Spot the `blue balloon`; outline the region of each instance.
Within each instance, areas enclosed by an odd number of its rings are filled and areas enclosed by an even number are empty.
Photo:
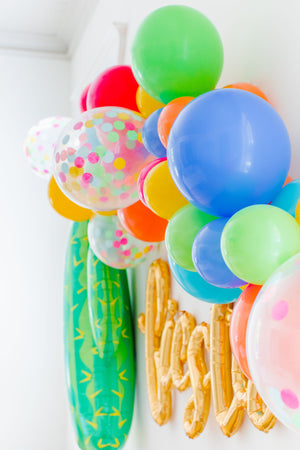
[[[152,154],[158,158],[166,157],[166,149],[161,142],[158,133],[157,125],[160,114],[163,108],[160,108],[152,113],[149,117],[145,120],[142,132],[142,137],[143,143],[146,149]]]
[[[229,217],[239,210],[253,204],[270,203],[278,193],[283,185],[289,170],[291,154],[290,142],[287,130],[280,116],[270,104],[256,95],[239,89],[219,89],[201,95],[188,104],[178,116],[173,125],[169,136],[167,150],[168,163],[172,177],[178,188],[188,201],[206,213],[216,216]]]
[[[223,258],[221,251],[221,236],[224,228],[229,219],[225,218],[221,218],[213,221],[204,226],[197,235],[194,241],[192,249],[192,255],[193,263],[197,271],[204,280],[211,284],[220,288],[236,288],[248,284],[234,275],[227,266]]]
[[[298,202],[300,198],[300,179],[295,179],[289,183],[284,186],[279,193],[271,203],[271,205],[276,206],[284,210],[290,214],[295,218],[296,207]]]
[[[208,283],[196,272],[192,272],[184,269],[179,266],[169,257],[169,265],[172,273],[174,277],[181,287],[189,294],[203,301],[210,303],[226,304],[227,303],[235,302],[238,298],[242,292],[242,290],[238,288],[232,289],[225,289],[214,286]]]

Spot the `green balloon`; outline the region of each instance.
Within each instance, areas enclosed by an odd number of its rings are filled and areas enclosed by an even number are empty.
[[[184,269],[191,271],[196,271],[192,259],[192,247],[196,236],[200,230],[202,228],[208,223],[215,219],[215,217],[203,212],[191,205],[186,205],[175,213],[171,219],[167,227],[165,237],[165,241],[168,253],[175,263]]]
[[[214,88],[217,83],[221,73],[223,64],[223,49],[221,39],[214,25],[200,12],[190,7],[178,5],[173,5],[159,8],[146,17],[140,26],[135,36],[132,47],[132,67],[135,78],[144,90],[150,95],[163,103],[167,103],[176,98],[183,96],[198,96]]]
[[[230,270],[237,276],[249,283],[260,285],[264,284],[274,271],[282,264],[291,257],[300,251],[300,228],[295,219],[285,211],[277,207],[266,205],[254,205],[243,209],[233,215],[224,228],[221,239],[221,248],[223,257]]]

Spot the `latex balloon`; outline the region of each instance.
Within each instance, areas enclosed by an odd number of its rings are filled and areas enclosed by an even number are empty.
[[[97,211],[95,212],[96,214],[106,216],[117,215],[117,210],[113,210],[111,211]]]
[[[298,224],[300,225],[300,200],[299,200],[296,207],[295,217]]]
[[[177,265],[169,256],[169,263],[171,271],[174,277],[180,286],[189,294],[203,301],[210,303],[226,304],[227,303],[235,302],[238,298],[242,291],[238,288],[232,289],[225,289],[216,287],[208,283],[196,272],[186,270]]]
[[[206,224],[197,234],[192,247],[192,257],[194,266],[203,279],[212,285],[224,288],[233,288],[245,285],[245,281],[241,280],[232,273],[226,265],[221,252],[221,236],[228,219],[220,218]]]
[[[134,77],[130,66],[122,65],[114,66],[99,74],[97,78],[92,82],[87,95],[87,105],[88,109],[91,109],[108,106],[113,106],[126,108],[135,111],[139,111],[136,102],[136,94],[138,87],[138,85]]]
[[[156,157],[159,158],[166,157],[166,149],[163,144],[162,144],[158,134],[158,122],[160,115],[162,111],[162,107],[152,113],[145,121],[143,129],[142,134],[143,143],[147,150]]]
[[[66,197],[58,186],[56,182],[54,177],[52,176],[48,186],[48,195],[49,201],[54,210],[59,214],[64,217],[68,219],[76,222],[89,220],[93,216],[93,212],[89,209],[83,208],[73,202]]]
[[[292,180],[293,182],[293,178],[292,177],[288,175],[283,185],[283,187],[287,184],[291,182]]]
[[[137,181],[140,170],[154,158],[145,148],[142,143],[141,133],[144,121],[140,116],[129,110],[116,107],[106,107],[86,111],[74,120],[70,122],[61,135],[55,148],[54,174],[60,188],[70,199],[81,206],[98,211],[107,211],[114,210],[128,206],[138,200]]]
[[[296,179],[291,181],[285,185],[271,203],[274,206],[276,206],[286,211],[294,217],[295,217],[297,204],[300,198],[300,179]]]
[[[97,257],[104,263],[111,267],[119,269],[124,269],[135,266],[145,261],[148,254],[153,252],[158,249],[157,244],[142,241],[137,239],[127,232],[122,226],[119,220],[118,216],[102,216],[96,215],[89,221],[88,231],[88,235],[90,246]]]
[[[137,80],[144,90],[154,98],[165,103],[182,96],[197,96],[214,88],[220,76],[223,63],[223,50],[220,37],[215,27],[205,16],[195,9],[181,5],[172,5],[157,9],[146,17],[140,26],[135,36],[131,51],[133,72]]]
[[[168,222],[155,214],[140,201],[139,201],[126,208],[118,210],[118,216],[121,224],[131,235],[140,240],[150,242],[159,242],[165,240],[165,232]]]
[[[184,107],[194,99],[194,97],[181,97],[173,100],[164,107],[159,117],[157,125],[158,133],[160,139],[165,148],[167,148],[167,143],[170,132],[171,129],[175,120]]]
[[[139,86],[137,90],[136,97],[136,101],[138,108],[138,109],[143,116],[145,118],[146,118],[155,111],[165,106],[163,103],[158,101],[153,98],[140,86]]]
[[[167,160],[167,158],[159,158],[161,159],[156,159],[147,164],[141,171],[138,180],[138,192],[139,198],[144,205],[148,207],[144,196],[144,183],[147,176],[151,169],[161,162]]]
[[[300,330],[299,326],[300,314],[299,292],[300,288],[300,254],[297,254],[277,269],[268,280],[259,293],[252,309],[248,323],[246,343],[248,363],[253,380],[263,400],[278,419],[285,425],[300,434],[300,355],[297,343],[300,339]]]
[[[167,161],[163,161],[153,167],[148,173],[144,181],[143,189],[143,193],[146,204],[151,210],[159,216],[168,220],[174,215],[176,211],[188,203],[187,201],[179,191],[176,186],[170,174],[170,173]]]
[[[178,188],[188,201],[207,213],[219,216],[230,216],[244,207],[258,203],[269,203],[279,192],[288,174],[291,154],[289,137],[283,121],[273,107],[254,94],[238,89],[221,89],[204,94],[187,105],[175,121],[169,137],[167,155],[171,174]]]
[[[50,180],[52,173],[52,160],[55,146],[64,127],[70,122],[71,118],[67,117],[51,117],[41,120],[28,131],[24,144],[25,151],[29,164],[36,174],[41,176],[46,179]]]
[[[228,267],[234,274],[250,283],[260,285],[264,284],[271,274],[285,261],[300,251],[300,228],[296,221],[291,215],[279,208],[269,205],[253,205],[238,212],[229,220],[225,226],[221,239],[221,248],[223,257]]]
[[[252,380],[248,365],[246,350],[246,334],[248,321],[251,310],[255,300],[262,286],[253,285],[249,284],[243,291],[235,304],[232,315],[230,325],[230,338],[231,348],[234,355],[240,368],[247,377],[248,379]]]
[[[91,83],[85,87],[81,94],[79,104],[80,112],[82,113],[86,111],[87,109],[87,97],[89,89],[91,85]]]
[[[231,88],[244,90],[252,93],[260,97],[266,101],[270,103],[268,99],[264,93],[256,86],[249,83],[233,83],[235,84],[230,84],[223,87],[226,88]]]
[[[207,214],[190,205],[186,205],[175,213],[168,224],[165,237],[167,250],[171,258],[181,267],[187,270],[195,271],[195,269],[192,258],[192,249],[193,243],[198,232],[208,223],[217,218]]]

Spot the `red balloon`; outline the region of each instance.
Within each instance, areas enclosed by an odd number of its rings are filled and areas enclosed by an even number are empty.
[[[80,99],[79,105],[81,113],[85,112],[87,109],[87,97],[89,89],[91,85],[91,83],[85,87],[81,94]]]
[[[88,109],[106,106],[112,106],[123,107],[135,111],[139,111],[136,102],[136,93],[138,88],[138,84],[134,77],[130,66],[121,65],[112,67],[101,73],[92,83],[88,92],[87,101],[87,105]]]
[[[165,231],[168,224],[168,221],[156,215],[140,201],[139,201],[126,208],[118,210],[118,217],[123,227],[133,236],[140,240],[148,242],[159,242],[164,240],[165,236]]]
[[[246,335],[248,320],[254,302],[262,286],[249,284],[243,291],[237,301],[234,307],[231,319],[230,328],[230,339],[232,351],[242,372],[251,380],[250,372],[247,360],[246,349]]]

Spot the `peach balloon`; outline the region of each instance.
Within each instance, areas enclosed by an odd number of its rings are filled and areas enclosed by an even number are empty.
[[[224,88],[231,88],[244,90],[252,93],[260,97],[266,101],[270,103],[271,103],[263,92],[256,86],[249,83],[236,83],[232,84],[224,86]]]
[[[232,351],[236,359],[239,366],[245,375],[251,380],[251,377],[248,365],[246,353],[246,335],[248,319],[254,302],[261,288],[261,286],[250,284],[243,290],[234,307],[231,320],[230,329],[230,339]]]
[[[159,137],[163,145],[167,148],[167,143],[169,134],[174,122],[179,114],[187,104],[191,102],[195,98],[187,96],[185,97],[180,97],[173,100],[165,106],[160,115],[158,122],[158,131]]]

